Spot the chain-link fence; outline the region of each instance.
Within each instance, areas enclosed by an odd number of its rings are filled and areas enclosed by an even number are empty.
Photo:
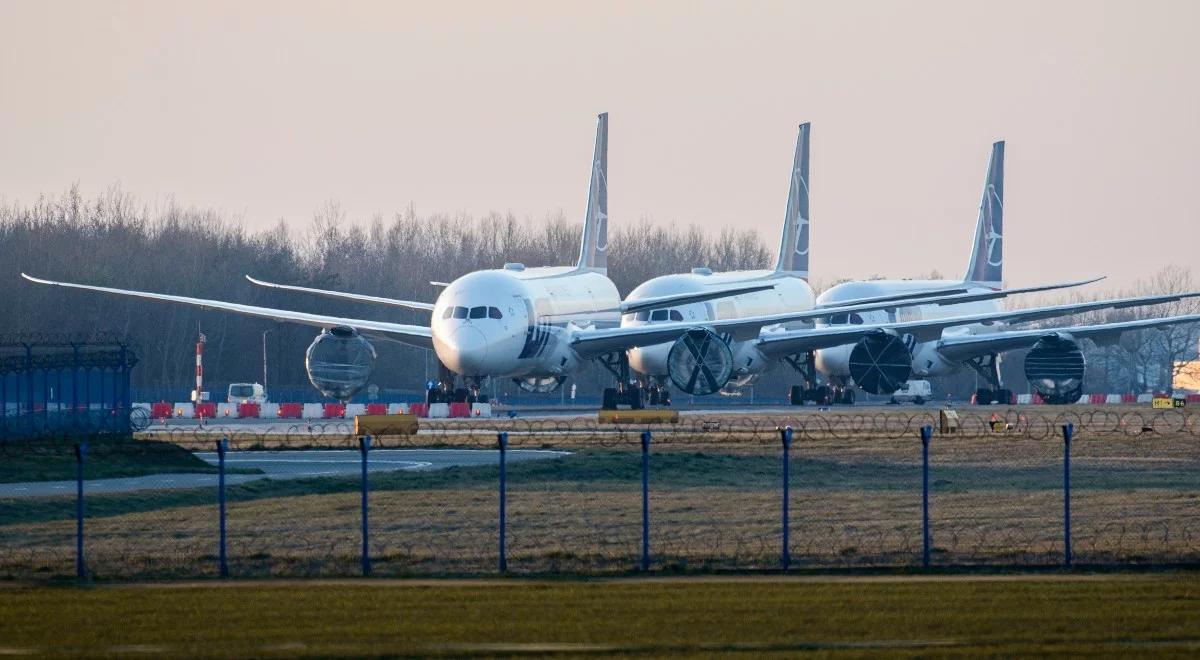
[[[997,412],[961,411],[956,432],[942,432],[935,412],[803,412],[793,415],[732,414],[685,416],[681,422],[640,427],[605,425],[590,419],[512,419],[424,422],[418,435],[359,438],[346,423],[154,427],[134,440],[48,438],[0,444],[0,576],[19,579],[87,577],[98,579],[371,575],[586,574],[747,570],[796,570],[978,566],[1175,565],[1200,563],[1200,414],[1131,408],[1100,411],[1015,408]]]

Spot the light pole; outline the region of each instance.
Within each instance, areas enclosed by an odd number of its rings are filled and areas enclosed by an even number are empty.
[[[263,367],[262,384],[264,392],[266,394],[267,386],[268,367],[267,350],[267,335],[273,331],[273,329],[268,329],[262,333],[262,359]]]

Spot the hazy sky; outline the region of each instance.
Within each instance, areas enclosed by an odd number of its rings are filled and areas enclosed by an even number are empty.
[[[1200,233],[1200,2],[572,2],[518,3],[0,2],[0,198],[28,202],[77,182],[90,195],[114,184],[150,203],[174,196],[182,205],[219,208],[261,228],[284,218],[299,229],[326,200],[337,199],[353,220],[414,206],[419,213],[500,211],[535,217],[560,209],[573,219],[583,214],[596,113],[610,111],[610,210],[613,224],[653,221],[756,228],[773,247],[781,224],[796,124],[812,121],[812,264],[814,276],[913,275],[935,269],[957,277],[964,269],[990,142],[1007,139],[1006,277],[1014,285],[1108,273],[1121,286],[1170,262],[1195,267]]]

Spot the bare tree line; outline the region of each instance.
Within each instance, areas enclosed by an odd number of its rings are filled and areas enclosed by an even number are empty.
[[[116,189],[86,200],[74,186],[60,196],[45,196],[31,204],[0,204],[0,277],[5,278],[0,333],[113,331],[138,343],[142,362],[135,371],[136,385],[144,389],[173,388],[182,396],[193,379],[193,347],[199,330],[207,334],[206,371],[213,384],[261,380],[265,332],[271,388],[305,388],[303,352],[315,333],[312,329],[184,307],[33,286],[19,280],[19,272],[75,281],[360,318],[426,324],[429,314],[266,290],[247,283],[245,274],[273,281],[432,302],[439,291],[430,281],[449,281],[469,271],[519,261],[531,266],[572,264],[577,256],[579,224],[558,212],[533,221],[495,212],[478,219],[462,214],[418,215],[411,207],[388,218],[377,216],[364,223],[348,218],[336,202],[319,208],[306,228],[282,223],[258,232],[243,228],[241,218],[204,209],[184,208],[172,202],[153,208]],[[768,267],[773,254],[754,231],[724,229],[713,234],[696,226],[660,226],[644,221],[610,226],[609,273],[623,296],[646,279],[703,265],[718,271]],[[1122,392],[1168,383],[1177,362],[1194,356],[1198,333],[1196,325],[1127,335],[1117,346],[1087,346],[1088,390]],[[374,381],[382,388],[418,390],[429,374],[430,357],[424,351],[383,342]],[[1189,290],[1195,286],[1190,270],[1169,266],[1130,290],[1099,293],[1094,298]],[[1200,303],[1191,300],[1156,307],[1093,313],[1048,324],[1089,323],[1171,314],[1200,313]],[[797,377],[783,367],[767,374],[756,387],[764,395],[781,395]],[[606,372],[592,368],[575,378],[583,395],[607,386]],[[966,393],[974,385],[968,374],[937,385],[942,392]],[[1003,371],[1012,386],[1022,382],[1020,353],[1013,353]],[[1021,306],[1070,300],[1066,297],[1019,301]]]

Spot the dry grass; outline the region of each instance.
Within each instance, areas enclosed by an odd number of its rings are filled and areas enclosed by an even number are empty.
[[[1074,553],[1077,564],[1200,563],[1200,444],[1187,417],[1155,417],[1164,432],[1128,432],[1130,416],[1152,412],[1145,408],[1067,409],[1041,407],[1021,410],[1016,432],[935,436],[929,454],[934,565],[1055,565],[1063,561],[1062,439],[1028,431],[1080,415],[1081,429],[1072,447]],[[731,427],[739,417],[724,414],[722,432],[656,434],[651,476],[651,547],[655,569],[673,571],[775,568],[781,556],[779,442],[772,429],[788,420],[766,416],[747,417],[760,431],[744,434]],[[867,433],[868,416],[856,413],[835,436],[803,431],[792,450],[791,549],[794,567],[917,567],[922,559],[920,443],[912,432]],[[508,554],[510,570],[531,573],[620,573],[637,567],[641,531],[636,432],[618,436],[542,435],[518,436],[520,446],[552,445],[586,449],[568,459],[510,467]],[[493,467],[442,473],[441,482],[409,488],[406,475],[372,479],[380,487],[370,495],[373,568],[382,575],[471,574],[493,571],[497,561],[497,500]],[[320,494],[269,496],[229,504],[230,568],[235,575],[353,575],[359,571],[360,518],[358,493],[327,490]],[[216,575],[216,506],[185,504],[88,520],[89,564],[99,578]],[[73,521],[0,525],[0,575],[70,575],[73,571]],[[434,438],[450,446],[482,446],[490,431],[480,428],[476,435],[451,434]],[[823,419],[819,429],[851,414],[802,411],[796,420]],[[439,423],[478,428],[482,421]]]

